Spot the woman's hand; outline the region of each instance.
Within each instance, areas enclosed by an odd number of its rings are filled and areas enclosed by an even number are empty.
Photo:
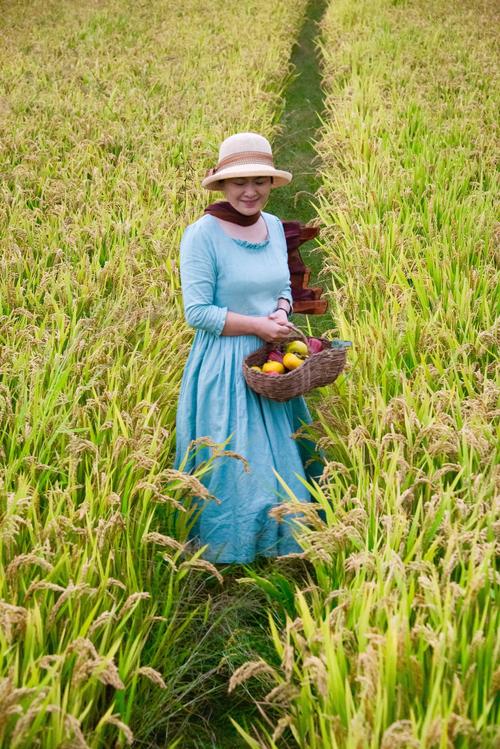
[[[227,312],[224,326],[221,334],[222,336],[255,335],[267,342],[281,341],[287,338],[294,327],[288,320],[285,312],[277,310],[265,317],[245,315],[229,311]]]
[[[281,308],[277,308],[274,312],[269,315],[268,314],[269,319],[276,320],[280,322],[288,322],[288,316],[285,310]]]
[[[288,320],[285,312],[276,311],[266,317],[258,318],[256,328],[256,335],[269,343],[286,339],[294,327]]]

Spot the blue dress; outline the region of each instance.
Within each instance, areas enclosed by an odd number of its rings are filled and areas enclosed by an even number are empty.
[[[291,515],[279,522],[268,516],[268,511],[288,497],[275,472],[279,474],[300,502],[311,502],[310,493],[301,480],[311,478],[312,473],[305,465],[314,456],[313,443],[306,438],[294,439],[290,436],[303,424],[312,422],[310,413],[302,396],[286,402],[277,402],[258,395],[247,386],[242,373],[243,359],[264,343],[255,335],[221,336],[227,311],[254,316],[266,316],[274,310],[278,297],[291,298],[286,242],[281,221],[272,214],[262,213],[268,229],[268,238],[259,244],[232,238],[226,234],[216,218],[207,214],[186,228],[181,241],[180,266],[185,318],[197,331],[184,369],[177,409],[175,466],[189,472],[211,455],[212,447],[192,448],[192,441],[205,436],[248,460],[248,473],[239,459],[226,456],[216,458],[201,481],[219,501],[195,498],[199,511],[189,535],[195,547],[209,545],[200,557],[216,563],[249,563],[259,556],[271,557],[303,551],[293,536],[298,530]]]

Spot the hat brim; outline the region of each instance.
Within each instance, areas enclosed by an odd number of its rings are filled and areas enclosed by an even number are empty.
[[[292,179],[292,174],[286,171],[278,170],[271,166],[256,164],[250,164],[224,168],[212,175],[205,177],[201,183],[203,187],[209,190],[222,190],[219,181],[232,178],[273,176],[272,188],[280,187],[289,183]]]

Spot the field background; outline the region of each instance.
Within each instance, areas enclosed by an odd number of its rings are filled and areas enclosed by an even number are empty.
[[[193,724],[193,715],[210,716],[210,690],[226,691],[232,660],[249,654],[243,645],[232,647],[222,626],[224,604],[213,605],[202,581],[211,576],[184,552],[190,492],[198,490],[197,479],[172,473],[176,400],[182,367],[193,334],[183,322],[178,271],[179,240],[184,227],[199,215],[206,200],[198,184],[225,134],[246,127],[271,136],[280,111],[279,93],[288,74],[290,51],[302,20],[304,2],[265,3],[257,0],[234,9],[223,2],[120,2],[42,2],[1,4],[2,50],[0,54],[2,171],[0,270],[0,387],[1,531],[0,594],[2,702],[0,737],[4,747],[112,746],[118,738],[163,746],[209,745],[210,733]]]
[[[494,748],[498,737],[498,579],[494,563],[498,528],[498,171],[498,8],[492,0],[337,0],[326,5],[303,0],[180,3],[111,1],[24,3],[0,1],[0,168],[2,175],[0,214],[0,747],[141,747],[354,749]],[[300,199],[273,208],[322,223],[321,243],[307,254],[331,301],[327,317],[295,321],[354,341],[348,370],[337,382],[309,397],[317,419],[312,433],[328,455],[323,479],[311,489],[316,500],[302,529],[303,559],[254,564],[227,577],[186,550],[190,495],[201,492],[199,477],[172,472],[176,397],[192,333],[182,321],[177,249],[183,228],[198,216],[207,200],[198,185],[223,136],[244,129],[257,130],[277,142],[280,165],[295,172]],[[293,95],[289,64],[294,39],[325,6],[319,29],[311,22],[306,33],[318,52],[296,62],[295,76],[307,76],[320,60],[322,96]],[[314,138],[314,175],[297,146]],[[300,107],[314,108],[314,119],[301,118]],[[293,496],[281,512],[294,512]]]

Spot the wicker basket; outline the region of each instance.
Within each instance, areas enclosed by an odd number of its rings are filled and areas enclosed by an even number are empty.
[[[246,357],[243,363],[243,374],[248,386],[259,394],[276,401],[286,401],[304,394],[317,387],[332,383],[345,368],[347,347],[332,348],[332,342],[325,338],[319,338],[325,346],[323,350],[308,357],[301,366],[278,377],[273,377],[257,370],[250,369],[253,365],[261,366],[267,359],[270,352],[299,337],[306,340],[306,336],[298,328],[294,328],[289,337],[280,343],[266,343],[254,352]]]

